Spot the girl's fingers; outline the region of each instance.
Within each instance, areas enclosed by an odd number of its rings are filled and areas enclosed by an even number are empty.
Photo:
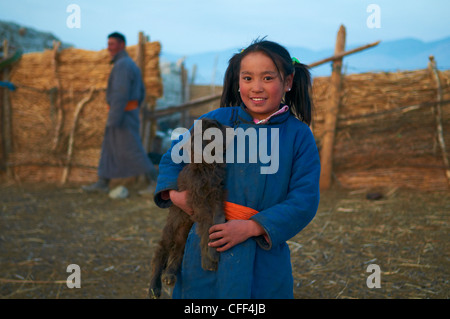
[[[209,228],[209,233],[210,235],[213,234],[213,233],[218,231],[216,226],[218,225],[213,225],[213,226]],[[210,237],[211,239],[211,236]]]
[[[222,247],[217,248],[216,251],[221,252],[223,252],[231,248],[232,247],[234,246],[229,243],[227,244]]]
[[[214,240],[219,239],[223,237],[220,233],[221,232],[215,231],[217,232],[210,233],[209,238],[210,240]]]
[[[227,242],[226,240],[222,238],[212,242],[209,242],[208,245],[209,246],[214,248],[222,246],[228,243]]]
[[[213,241],[209,243],[209,246],[215,248],[218,252],[222,252],[227,250],[240,243],[246,240],[250,237],[262,234],[261,230],[263,231],[262,227],[256,224],[255,222],[246,220],[233,220],[228,222],[211,226],[209,230],[209,239]],[[255,225],[257,226],[255,229]]]
[[[223,230],[225,226],[225,224],[218,224],[211,226],[209,229],[209,234],[212,234],[219,231]]]
[[[222,238],[216,241],[208,243],[208,246],[214,248],[219,252],[222,252],[227,250],[234,246],[234,244],[230,243],[232,242]]]

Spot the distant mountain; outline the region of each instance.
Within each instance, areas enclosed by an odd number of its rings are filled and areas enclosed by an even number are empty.
[[[344,58],[344,73],[379,72],[390,72],[422,69],[427,67],[428,57],[434,55],[439,69],[450,69],[450,36],[440,40],[429,42],[425,42],[412,38],[408,38],[391,41],[383,41],[377,46],[354,54]],[[176,62],[184,57],[189,79],[192,79],[194,64],[196,68],[194,84],[209,84],[222,85],[224,73],[233,54],[239,52],[241,48],[232,48],[227,50],[208,52],[184,56],[180,53],[170,53],[163,51],[161,55],[162,64],[166,62]],[[8,39],[11,46],[22,48],[25,53],[52,48],[53,40],[61,41],[50,32],[43,32],[11,22],[0,21],[0,40]],[[304,63],[309,64],[333,55],[334,49],[318,50],[313,50],[303,47],[287,47],[290,53]],[[313,76],[329,76],[331,72],[331,62],[311,70]],[[61,47],[66,48],[73,45],[62,42]],[[364,44],[349,46],[345,50],[352,49]]]
[[[431,42],[425,42],[412,38],[408,38],[391,41],[383,41],[375,47],[354,54],[344,58],[344,72],[348,74],[352,73],[375,72],[390,72],[422,69],[427,67],[428,59],[429,55],[434,55],[439,69],[450,69],[450,36],[443,39]],[[185,57],[185,66],[190,71],[189,78],[192,74],[193,66],[196,65],[195,84],[212,84],[214,74],[214,84],[221,85],[223,81],[223,77],[229,60],[233,54],[239,52],[239,48],[220,51],[208,52],[190,55]],[[333,55],[334,49],[323,50],[317,51],[302,47],[287,47],[292,56],[296,57],[301,61],[307,64],[326,58]],[[331,63],[330,63],[311,69],[313,76],[327,76],[331,74]],[[181,54],[174,54],[162,52],[161,59],[168,61],[176,61],[183,57]],[[346,47],[346,50],[350,50],[364,44]]]
[[[35,52],[42,51],[46,49],[51,49],[53,46],[53,40],[61,42],[58,38],[51,33],[39,31],[35,29],[29,27],[25,27],[13,22],[0,21],[0,39],[2,40],[7,39],[10,46],[13,47],[22,49],[24,53]],[[66,48],[70,47],[73,45],[62,42],[60,48]]]

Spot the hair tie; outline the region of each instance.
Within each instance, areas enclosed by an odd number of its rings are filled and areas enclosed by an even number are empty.
[[[292,57],[292,64],[295,65],[296,63],[300,64],[300,62],[296,57]]]

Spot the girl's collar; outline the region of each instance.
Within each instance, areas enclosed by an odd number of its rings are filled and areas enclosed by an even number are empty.
[[[279,114],[281,114],[287,112],[289,110],[289,106],[285,105],[283,105],[280,109],[272,114],[266,118],[261,120],[255,119],[253,119],[254,123],[257,124],[264,124],[268,122],[271,118]]]
[[[247,111],[247,107],[242,103],[240,107],[239,118],[245,123],[257,125],[270,124],[275,124],[280,123],[285,121],[289,115],[289,106],[280,103],[279,110],[275,112],[266,118],[262,120],[254,119],[253,118]]]

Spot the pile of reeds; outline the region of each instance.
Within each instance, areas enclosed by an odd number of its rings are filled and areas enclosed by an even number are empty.
[[[448,190],[448,185],[442,153],[437,137],[435,105],[437,93],[436,84],[428,70],[391,73],[372,73],[348,75],[343,78],[342,96],[339,110],[334,148],[334,159],[333,172],[338,183],[347,188],[388,187],[402,187],[426,190]],[[326,108],[329,78],[317,78],[314,82],[314,98],[316,109],[316,116],[313,129],[320,146],[320,140],[325,130],[323,119],[323,113]],[[448,156],[450,144],[450,104],[441,103],[441,121],[443,125],[443,135]],[[450,71],[441,71],[440,75],[444,102],[450,99]]]
[[[35,182],[39,181],[58,182],[74,181],[78,182],[96,179],[96,168],[98,164],[106,119],[108,110],[105,97],[108,78],[112,66],[107,50],[91,51],[71,48],[60,51],[56,48],[43,52],[25,54],[11,70],[10,79],[17,87],[16,91],[10,93],[10,101],[12,112],[12,151],[7,157],[6,165],[16,180]],[[141,68],[146,89],[146,98],[147,106],[162,95],[162,84],[159,67],[160,43],[147,41],[144,45],[144,57],[141,61]],[[136,61],[138,54],[138,45],[127,47],[128,54]]]

